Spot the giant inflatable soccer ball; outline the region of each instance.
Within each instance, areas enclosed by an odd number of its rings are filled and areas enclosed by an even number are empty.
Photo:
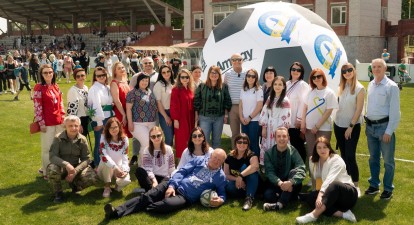
[[[264,2],[246,6],[238,9],[221,22],[211,33],[203,49],[203,56],[200,63],[203,69],[203,79],[206,79],[208,69],[213,65],[220,66],[223,74],[232,68],[230,57],[235,53],[239,53],[244,57],[243,69],[255,68],[259,73],[260,77],[267,66],[274,66],[278,74],[288,79],[290,74],[289,69],[292,63],[296,61],[301,62],[306,70],[304,80],[308,82],[308,76],[313,68],[322,68],[328,79],[328,84],[334,91],[338,87],[341,67],[348,59],[341,43],[334,31],[322,18],[313,12],[297,4],[278,2]]]

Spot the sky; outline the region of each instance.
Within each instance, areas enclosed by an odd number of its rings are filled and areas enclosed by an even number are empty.
[[[6,19],[0,17],[0,25],[1,31],[2,29],[5,33],[7,29],[7,26]]]

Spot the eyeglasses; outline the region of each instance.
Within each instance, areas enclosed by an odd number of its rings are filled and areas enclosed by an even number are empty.
[[[53,74],[53,71],[45,71],[41,73],[45,75],[49,74]]]
[[[154,139],[159,138],[163,137],[162,136],[162,134],[158,134],[156,135],[151,135],[150,138],[154,140]]]
[[[144,65],[151,64],[153,63],[151,62],[143,62]]]
[[[191,77],[187,76],[180,76],[180,79],[189,79]]]
[[[247,78],[256,78],[256,75],[247,74],[246,77]]]
[[[79,78],[87,76],[84,74],[79,74],[81,75],[76,75],[76,78]]]
[[[204,137],[203,134],[199,133],[201,134],[192,134],[192,138],[200,138]]]
[[[235,58],[230,60],[233,62],[240,62],[244,59],[240,58]]]
[[[107,74],[105,73],[106,74],[96,75],[96,78],[101,78],[105,77],[106,79]]]
[[[166,70],[168,71],[162,71],[162,75],[163,74],[171,73],[171,70]]]
[[[292,68],[291,67],[291,71],[294,72],[302,72],[302,69]]]
[[[313,77],[312,75],[312,80],[320,79],[324,76],[322,75],[314,75]]]
[[[353,72],[353,68],[349,68],[347,69],[341,70],[342,74],[344,74],[348,72],[351,73],[349,72]]]
[[[240,140],[236,141],[236,144],[248,144],[248,141],[245,141]]]
[[[218,73],[214,71],[211,71],[210,74],[217,75],[218,75]]]
[[[119,129],[119,126],[115,126],[113,127],[109,127],[110,130],[114,130]]]

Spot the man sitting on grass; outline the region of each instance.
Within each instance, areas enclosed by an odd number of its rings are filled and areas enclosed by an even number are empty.
[[[209,158],[197,158],[192,160],[174,174],[172,178],[168,181],[164,181],[141,196],[130,199],[122,205],[115,208],[109,203],[104,206],[106,219],[119,218],[134,213],[142,211],[147,211],[159,213],[169,213],[183,208],[199,200],[201,194],[204,190],[211,189],[216,189],[218,196],[211,198],[210,205],[213,207],[217,207],[223,204],[226,198],[225,193],[226,177],[221,167],[226,158],[226,154],[224,150],[220,149],[216,149]]]
[[[59,203],[63,201],[63,193],[61,181],[63,178],[69,183],[73,193],[77,193],[83,189],[97,183],[97,176],[94,170],[89,166],[90,160],[90,153],[89,151],[86,137],[79,132],[80,126],[80,120],[77,116],[69,115],[64,120],[65,131],[57,135],[54,139],[49,152],[49,158],[51,163],[47,167],[47,172],[49,180],[55,195],[54,202]]]

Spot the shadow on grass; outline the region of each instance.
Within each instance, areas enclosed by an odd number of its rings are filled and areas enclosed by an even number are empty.
[[[383,219],[387,216],[384,212],[385,208],[387,207],[390,202],[390,200],[383,200],[378,198],[378,195],[363,195],[360,199],[359,197],[357,204],[355,208],[363,208],[363,210],[357,210],[360,212],[370,212],[368,213],[364,213],[362,214],[356,213],[356,218],[357,216],[358,221],[365,220],[375,222],[373,221],[378,221]],[[397,221],[393,221],[396,222],[397,224]]]

